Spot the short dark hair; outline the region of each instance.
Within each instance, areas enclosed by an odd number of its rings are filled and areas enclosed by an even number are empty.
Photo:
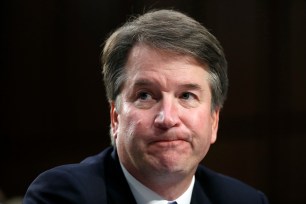
[[[172,10],[155,10],[146,13],[130,20],[111,34],[105,43],[102,55],[102,60],[104,80],[107,96],[109,101],[115,101],[120,92],[125,81],[125,66],[129,53],[133,46],[140,43],[159,49],[180,54],[188,55],[194,58],[204,65],[208,65],[209,80],[212,97],[212,109],[218,108],[222,108],[224,102],[227,94],[228,85],[227,68],[227,62],[224,55],[223,49],[217,39],[203,26],[199,22],[180,12]]]

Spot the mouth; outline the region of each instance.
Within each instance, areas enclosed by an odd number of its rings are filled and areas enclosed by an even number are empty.
[[[155,148],[158,148],[158,150],[167,149],[180,149],[189,148],[190,145],[192,145],[193,136],[192,138],[191,134],[180,132],[181,133],[174,132],[160,133],[157,132],[151,136],[150,139],[147,144]]]
[[[160,148],[172,148],[181,146],[187,143],[187,141],[182,139],[173,139],[171,140],[157,140],[150,143],[150,145],[153,145]]]

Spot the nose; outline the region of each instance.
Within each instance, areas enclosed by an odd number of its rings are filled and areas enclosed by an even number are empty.
[[[158,112],[156,116],[154,121],[154,125],[158,128],[163,129],[168,129],[179,125],[179,121],[180,121],[177,107],[173,100],[169,99],[163,99],[160,104],[160,107]]]

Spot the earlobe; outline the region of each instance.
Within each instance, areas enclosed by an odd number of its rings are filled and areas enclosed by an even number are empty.
[[[211,144],[215,143],[215,142],[217,138],[218,127],[219,121],[219,117],[220,109],[218,108],[217,110],[216,108],[212,114],[212,131],[211,140]]]

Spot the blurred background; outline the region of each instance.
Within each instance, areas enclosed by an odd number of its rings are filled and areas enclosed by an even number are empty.
[[[98,153],[110,143],[108,134],[109,122],[109,112],[103,86],[100,64],[101,45],[109,33],[123,23],[133,14],[138,14],[153,8],[172,8],[185,12],[206,26],[219,40],[223,46],[229,63],[230,88],[228,98],[222,111],[218,139],[202,163],[217,171],[237,178],[265,192],[272,204],[291,203],[306,203],[306,158],[306,32],[306,0],[300,0],[162,0],[108,0],[2,0],[1,5],[1,49],[0,88],[0,161],[0,201],[18,196],[23,196],[29,184],[39,173],[57,165],[78,162],[90,155]]]

